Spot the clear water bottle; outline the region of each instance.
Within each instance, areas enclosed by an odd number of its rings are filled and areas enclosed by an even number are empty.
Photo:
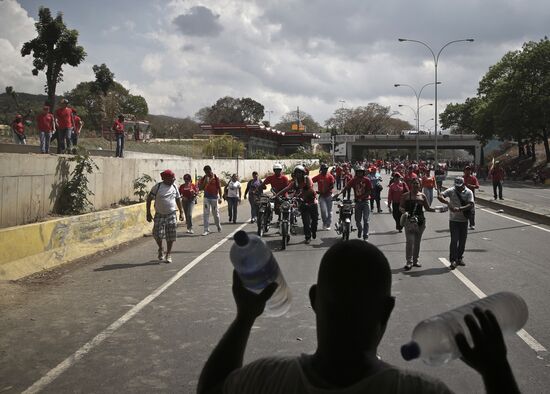
[[[448,210],[448,206],[446,205],[442,205],[438,206],[434,206],[435,212],[442,213],[447,212]]]
[[[435,366],[444,364],[461,356],[455,340],[456,334],[463,333],[472,346],[472,340],[468,329],[464,322],[464,316],[468,314],[473,315],[473,308],[478,307],[482,310],[490,310],[495,316],[504,334],[515,333],[524,326],[528,318],[528,309],[524,300],[519,296],[510,292],[500,292],[422,321],[414,328],[411,341],[401,347],[401,353],[404,359],[408,361],[419,358],[427,364]]]
[[[276,282],[278,286],[271,298],[266,302],[265,315],[274,317],[281,316],[289,310],[291,303],[291,294],[277,262],[269,248],[261,238],[254,234],[249,234],[242,230],[235,233],[234,238],[235,242],[231,248],[230,253],[230,259],[234,267],[246,288],[256,293],[259,293],[272,282]]]

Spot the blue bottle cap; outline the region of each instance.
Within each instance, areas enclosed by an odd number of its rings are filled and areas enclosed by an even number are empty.
[[[407,361],[409,361],[417,358],[420,356],[421,350],[419,346],[415,341],[411,341],[401,347],[401,354],[403,358]]]
[[[243,246],[247,245],[249,242],[249,237],[247,233],[245,231],[241,230],[237,232],[236,232],[234,236],[234,240],[237,245],[242,247]]]

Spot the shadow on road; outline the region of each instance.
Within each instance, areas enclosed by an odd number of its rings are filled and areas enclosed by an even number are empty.
[[[445,267],[440,267],[442,268],[432,268],[419,271],[411,270],[412,271],[403,272],[405,275],[413,277],[417,277],[435,275],[446,274],[450,272],[449,268]]]
[[[105,265],[102,267],[94,269],[94,271],[107,271],[119,269],[123,269],[139,267],[146,266],[156,265],[160,265],[160,261],[156,260],[151,260],[151,261],[143,263],[133,264],[115,264]]]

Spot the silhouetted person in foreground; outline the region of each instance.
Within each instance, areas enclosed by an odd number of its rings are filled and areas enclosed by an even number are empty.
[[[263,358],[242,367],[243,358],[250,331],[256,318],[263,312],[266,303],[277,286],[273,284],[257,295],[244,288],[237,274],[233,273],[233,293],[237,306],[237,316],[214,350],[203,368],[198,385],[198,393],[279,393],[283,394],[328,392],[341,393],[452,393],[445,384],[433,378],[411,371],[401,370],[378,359],[376,353],[395,303],[395,298],[391,296],[391,273],[389,264],[383,253],[372,244],[358,240],[335,243],[324,255],[320,265],[317,284],[312,286],[309,293],[311,304],[316,316],[318,346],[315,354],[284,358],[278,357]],[[463,361],[482,374],[487,393],[515,393],[519,392],[506,357],[506,348],[501,331],[492,313],[476,310],[477,321],[472,315],[465,319],[474,339],[474,347],[470,348],[463,336],[457,337],[457,342],[464,356]]]

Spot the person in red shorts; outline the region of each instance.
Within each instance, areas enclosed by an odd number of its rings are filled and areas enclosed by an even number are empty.
[[[475,192],[480,186],[477,177],[472,174],[472,170],[470,166],[466,166],[463,171],[464,171],[463,180],[464,178],[464,183],[467,188],[471,190],[474,198],[474,205],[471,210],[469,217],[469,229],[474,231],[475,227]]]
[[[73,110],[68,106],[68,100],[62,99],[60,102],[60,107],[55,111],[55,115],[57,134],[57,153],[62,154],[71,151],[71,138],[73,131],[75,125],[74,120]]]
[[[42,113],[37,116],[36,121],[40,139],[40,149],[43,154],[49,153],[50,144],[52,132],[55,130],[55,123],[54,116],[50,112],[50,107],[44,104]]]
[[[194,206],[197,203],[196,198],[198,194],[198,189],[196,185],[192,182],[192,178],[190,174],[185,174],[183,178],[184,182],[179,188],[180,195],[181,195],[183,210],[185,216],[187,231],[188,234],[193,234],[192,214]]]

